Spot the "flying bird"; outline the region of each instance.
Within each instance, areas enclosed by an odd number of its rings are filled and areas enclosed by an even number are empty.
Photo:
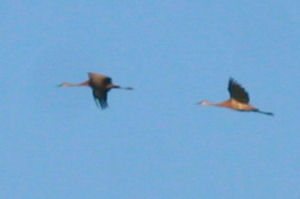
[[[230,99],[220,103],[213,103],[203,100],[205,101],[201,101],[197,104],[204,105],[208,105],[220,107],[224,107],[239,111],[251,112],[255,112],[264,114],[272,116],[274,115],[273,113],[269,112],[262,111],[257,108],[254,107],[249,104],[249,96],[246,90],[239,84],[234,80],[230,77],[228,86],[228,90],[230,94]]]
[[[92,88],[92,90],[94,99],[98,107],[100,105],[101,108],[104,109],[108,107],[107,98],[107,93],[112,89],[120,89],[131,90],[134,88],[128,87],[122,87],[118,85],[113,84],[111,78],[107,76],[100,74],[92,73],[88,73],[88,75],[89,79],[87,81],[80,83],[72,84],[74,83],[63,83],[58,86],[61,87],[69,87],[88,86]]]

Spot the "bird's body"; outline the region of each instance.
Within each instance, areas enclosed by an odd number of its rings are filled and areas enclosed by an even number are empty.
[[[230,78],[228,86],[228,90],[230,94],[230,99],[220,103],[211,103],[207,101],[202,101],[197,104],[205,105],[209,105],[213,106],[229,108],[234,110],[241,111],[249,111],[261,113],[268,115],[273,115],[273,113],[262,111],[250,105],[249,102],[250,101],[248,93],[246,92],[244,88],[231,78]]]
[[[70,83],[63,83],[58,86],[63,87],[82,86],[87,86],[91,87],[93,92],[93,96],[97,105],[101,105],[100,106],[102,109],[107,108],[108,104],[107,103],[107,94],[111,89],[116,88],[129,90],[133,90],[132,89],[131,87],[121,87],[112,83],[112,79],[110,77],[100,74],[92,73],[88,73],[89,78],[90,79],[86,81],[81,83],[76,84]]]
[[[229,99],[231,100],[228,100],[219,104],[218,105],[218,106],[225,107],[240,111],[250,111],[256,109],[254,108],[248,104],[242,103],[234,99]]]

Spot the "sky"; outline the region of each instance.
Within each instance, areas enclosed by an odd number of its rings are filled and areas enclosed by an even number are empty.
[[[1,77],[0,130],[0,198],[11,199],[79,199],[83,198],[130,199],[253,199],[257,198],[288,199],[300,199],[300,130],[299,117],[300,57],[300,2],[296,0],[246,0],[240,1],[226,0],[176,0],[86,1],[82,0],[64,1],[55,0],[41,1],[2,0],[0,8],[0,73]],[[108,95],[109,108],[103,111],[95,105],[90,88],[57,88],[61,82],[81,82],[87,80],[87,72],[95,72],[110,76],[116,84],[135,87],[133,91],[113,90]],[[274,112],[274,117],[253,113],[243,113],[221,108],[196,106],[200,100],[219,102],[228,99],[227,83],[230,77],[234,78],[249,92],[251,104],[263,110]]]

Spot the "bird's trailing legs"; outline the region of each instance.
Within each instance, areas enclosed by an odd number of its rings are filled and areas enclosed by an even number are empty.
[[[266,115],[273,116],[275,115],[271,112],[268,112],[262,111],[258,109],[254,109],[253,112],[261,113]]]
[[[127,90],[133,90],[133,88],[131,87],[122,87],[118,85],[114,85],[113,83],[112,88]]]

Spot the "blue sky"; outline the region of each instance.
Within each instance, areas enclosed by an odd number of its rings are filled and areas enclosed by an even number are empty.
[[[262,198],[283,199],[300,197],[300,163],[299,86],[300,2],[295,0],[260,1],[256,0],[234,1],[179,1],[175,0],[155,1],[151,0],[137,1],[85,1],[81,0],[65,1],[33,1],[2,0],[0,8],[0,71],[2,83],[0,111],[0,198],[13,199],[66,199],[96,198],[119,199],[197,199],[201,198],[212,199],[245,199]],[[87,79],[87,72],[96,72],[110,75],[117,84],[135,87],[134,91],[113,90],[109,94],[109,109],[102,111],[95,106],[90,88],[78,88],[60,89],[55,86],[62,82],[80,82]],[[263,110],[275,112],[275,117],[251,113],[243,113],[209,107],[195,106],[196,102],[204,99],[219,102],[228,98],[227,85],[229,77],[235,78],[249,92],[252,104]]]

